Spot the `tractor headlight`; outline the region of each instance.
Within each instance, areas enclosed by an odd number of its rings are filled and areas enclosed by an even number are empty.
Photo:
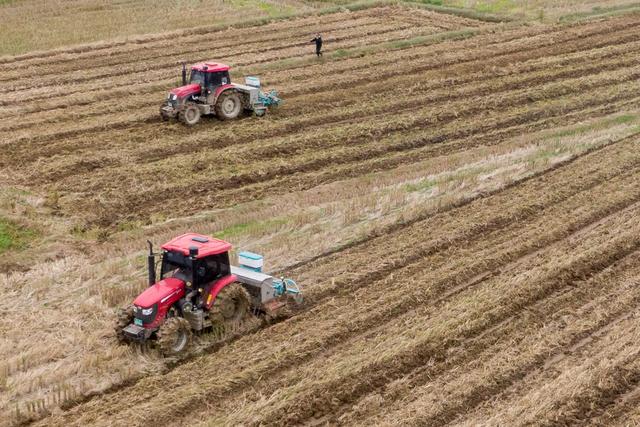
[[[172,94],[170,99],[174,101],[177,100],[177,96],[176,94]]]
[[[147,316],[152,314],[153,312],[153,307],[149,308],[143,308],[142,311],[142,315]]]

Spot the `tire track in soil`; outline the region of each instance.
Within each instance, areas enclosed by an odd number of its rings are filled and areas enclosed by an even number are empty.
[[[241,392],[236,388],[242,386],[242,381],[234,381],[232,383],[232,389],[228,389],[230,383],[224,382],[223,388],[216,392],[215,387],[212,389],[198,389],[194,396],[188,396],[188,402],[183,399],[179,402],[170,403],[162,404],[152,409],[166,408],[170,411],[172,417],[183,415],[186,408],[183,404],[193,409],[193,405],[203,403],[210,399],[222,399],[232,395],[234,389],[239,393]],[[593,272],[597,268],[603,268],[613,262],[615,258],[623,256],[626,251],[637,250],[640,246],[640,242],[634,242],[635,246],[629,245],[621,247],[612,252],[608,252],[608,256],[604,256],[604,260],[596,259],[593,264],[588,266],[583,266],[582,270],[579,269],[571,273],[566,277],[559,281],[565,288],[570,285],[571,280],[585,273],[586,269]],[[388,379],[393,366],[379,366],[382,370],[386,369],[387,375],[383,374],[376,370],[372,370],[374,377],[381,375]],[[403,356],[403,362],[402,367],[408,367],[406,361],[412,361],[417,362],[417,360],[413,359],[415,352],[413,347],[408,355]],[[148,407],[145,415],[146,419],[153,421],[157,417],[163,417],[167,414],[150,414]],[[301,362],[297,356],[292,358],[287,358],[287,367]],[[332,384],[333,396],[337,396],[336,390],[340,390],[340,386],[336,384]],[[286,422],[294,422],[299,421],[303,418],[293,418],[289,417]],[[376,378],[366,378],[366,382],[370,385]],[[264,372],[260,375],[269,375],[268,372]],[[537,301],[538,298],[531,297],[533,301]],[[278,373],[285,372],[279,368]],[[556,280],[552,280],[552,284],[556,284]],[[357,391],[350,387],[351,392]],[[269,423],[275,420],[268,420]],[[342,395],[342,400],[346,397]],[[105,404],[104,400],[100,402]],[[299,405],[296,409],[300,409]],[[521,305],[518,307],[525,307]],[[395,369],[402,369],[396,367]],[[470,331],[469,334],[474,331]]]
[[[311,417],[326,414],[332,411],[337,402],[342,405],[351,403],[368,392],[373,387],[382,387],[390,381],[399,379],[414,369],[423,365],[426,359],[446,357],[446,352],[453,344],[481,333],[489,327],[494,327],[497,323],[509,320],[523,310],[528,308],[539,300],[570,288],[583,277],[593,275],[634,252],[640,250],[640,238],[633,239],[633,233],[625,233],[624,238],[613,239],[604,246],[603,250],[588,257],[577,257],[560,270],[550,273],[529,287],[535,289],[529,294],[520,295],[516,290],[510,299],[503,298],[500,306],[492,311],[488,319],[480,320],[476,326],[471,319],[464,322],[460,321],[460,330],[456,329],[450,334],[417,341],[413,339],[405,349],[367,363],[363,366],[336,379],[315,382],[313,388],[296,393],[296,403],[287,402],[280,407],[276,407],[268,414],[261,414],[260,419],[255,420],[254,424],[302,423]],[[428,318],[435,314],[431,309],[407,318],[402,324],[416,325],[419,318]],[[186,408],[176,405],[168,411],[183,415]],[[640,205],[636,204],[631,214],[635,215]],[[329,358],[323,358],[330,366],[334,366]],[[375,336],[374,331],[368,331],[368,336]],[[389,329],[385,322],[381,330]],[[628,215],[625,224],[629,223],[630,219]]]
[[[402,75],[402,73],[398,73],[397,68],[397,67],[388,75],[385,74],[384,78],[390,78],[390,77]],[[334,85],[329,87],[321,88],[319,89],[325,89],[331,93],[335,93],[335,89]],[[344,87],[347,88],[353,86],[353,81],[346,83],[348,85]],[[41,96],[39,95],[37,99],[40,100]],[[595,47],[598,45],[597,43],[592,46]],[[98,112],[94,114],[99,114],[102,112],[98,111],[100,112]],[[433,68],[433,65],[431,65],[430,68]],[[317,88],[313,90],[317,90],[319,88]],[[304,91],[302,94],[305,95]],[[404,74],[404,69],[403,72]]]
[[[195,36],[203,31],[207,31],[207,27],[197,27],[189,30],[172,31],[164,33],[145,36],[144,40],[129,40],[92,43],[73,47],[52,49],[48,51],[41,51],[8,57],[0,58],[0,69],[4,70],[19,66],[29,67],[58,62],[50,59],[55,56],[62,56],[58,60],[65,62],[73,61],[78,56],[90,58],[106,56],[110,56],[113,52],[103,52],[114,48],[116,53],[124,48],[132,48],[136,51],[145,50],[148,42],[171,43],[175,41],[176,35],[184,37]],[[246,28],[251,28],[251,33],[271,33],[277,24],[285,24],[286,28],[295,28],[299,26],[307,26],[306,21],[315,19],[318,17],[314,15],[310,17],[301,17],[238,29],[242,33],[246,32]],[[327,23],[344,20],[344,13],[326,14]],[[209,33],[214,37],[229,30],[229,28],[216,28]]]
[[[429,414],[416,412],[410,418],[412,424],[431,425],[446,425],[469,413],[485,402],[491,407],[495,405],[495,397],[518,395],[523,387],[530,388],[529,377],[545,371],[558,362],[567,354],[589,346],[630,316],[629,309],[640,304],[640,297],[632,295],[625,299],[619,296],[622,290],[630,290],[630,284],[621,284],[613,289],[598,286],[600,281],[628,274],[629,269],[637,268],[638,252],[635,252],[602,273],[589,278],[560,294],[547,304],[548,308],[535,306],[519,315],[520,325],[513,326],[513,319],[463,343],[444,360],[439,361],[443,366],[424,366],[409,374],[387,393],[385,387],[377,391],[380,395],[384,394],[385,414],[372,410],[360,424],[369,422],[379,424],[408,412],[425,400],[433,401],[428,395],[430,389],[443,388],[442,393],[452,392],[451,401],[456,393],[461,396],[455,403],[443,403],[442,408],[433,408]],[[553,323],[565,325],[559,327],[558,332],[563,335],[568,325],[557,316],[563,312],[576,313],[573,317],[581,322],[583,326],[558,342],[554,340],[537,349],[539,337],[530,338],[526,335],[536,331],[527,331],[526,324],[537,323],[542,329]],[[486,366],[487,372],[455,393],[456,380],[472,375],[468,370],[484,370]],[[607,307],[606,315],[593,309],[596,303]],[[515,364],[516,357],[522,354],[526,356],[519,364]],[[596,316],[596,322],[588,322],[589,316]],[[446,391],[448,382],[452,384],[451,391]],[[374,422],[376,415],[383,417]],[[508,359],[490,364],[494,360]],[[498,366],[493,370],[489,370],[490,366]],[[547,331],[544,338],[549,339]],[[517,354],[512,351],[517,347]],[[527,350],[531,353],[526,357]]]
[[[188,190],[198,197],[202,207],[219,207],[252,199],[257,195],[274,194],[293,188],[303,190],[320,184],[375,171],[384,170],[391,166],[380,162],[372,170],[371,165],[374,159],[382,159],[391,155],[415,150],[426,146],[473,136],[481,138],[487,133],[499,129],[555,116],[565,115],[594,105],[585,95],[580,96],[587,105],[570,108],[560,104],[558,112],[549,107],[534,111],[527,111],[511,117],[500,111],[496,102],[496,119],[487,125],[487,117],[473,126],[457,129],[441,135],[418,139],[411,139],[392,145],[382,145],[378,143],[378,147],[357,147],[353,144],[339,152],[328,152],[311,160],[301,161],[270,169],[257,165],[254,170],[259,172],[248,173],[211,179],[203,176],[194,183],[190,183]],[[130,193],[117,200],[110,206],[104,205],[107,211],[119,212],[132,211],[131,206],[141,215],[148,215],[153,209],[150,204],[161,194],[166,195],[176,191],[180,194],[187,189],[173,182],[170,191],[166,188],[148,189],[143,193]],[[605,104],[627,99],[634,92],[625,91],[597,104]],[[621,83],[614,80],[611,84],[602,86],[595,85],[585,90],[584,94],[598,87],[613,89]],[[206,196],[211,188],[225,188],[215,194],[215,200],[208,200]],[[58,185],[64,184],[68,189],[78,188],[72,182],[60,181]],[[321,179],[312,175],[324,173]],[[347,171],[350,165],[355,169],[351,172]],[[527,101],[523,99],[520,105],[525,105]],[[90,187],[81,191],[92,191]],[[123,211],[119,206],[128,207]],[[82,181],[82,186],[86,187],[86,182]],[[339,171],[332,174],[331,169]],[[625,80],[634,80],[633,76]],[[430,123],[423,125],[427,128]],[[377,142],[372,138],[373,143]]]
[[[77,76],[66,76],[55,73],[60,78],[53,78],[46,82],[33,83],[20,86],[10,86],[0,87],[0,94],[5,95],[26,90],[40,89],[52,85],[58,86],[67,85],[75,85],[81,83],[90,82],[97,79],[104,79],[146,72],[151,64],[142,64],[128,69],[117,67],[110,71],[91,73],[81,73]],[[408,26],[399,28],[395,26],[388,28],[382,28],[378,25],[372,24],[377,30],[362,34],[362,38],[348,35],[333,38],[333,43],[336,48],[343,49],[360,48],[367,37],[376,43],[375,37],[396,33],[401,34],[415,27]],[[231,63],[235,68],[261,64],[272,61],[273,57],[241,61],[240,57],[259,52],[277,52],[291,50],[296,47],[301,48],[308,45],[300,42],[282,46],[262,49],[244,49],[241,56],[230,53],[229,56],[237,58]],[[155,70],[168,70],[176,68],[176,60],[153,65]],[[280,60],[301,57],[300,53],[274,55]],[[192,62],[199,62],[209,59],[208,57],[197,58]],[[429,34],[411,33],[411,37]]]
[[[527,375],[552,362],[564,352],[569,351],[586,342],[588,337],[604,333],[623,318],[631,303],[636,305],[640,303],[640,297],[636,296],[624,304],[612,304],[605,317],[600,313],[594,314],[592,308],[597,296],[602,303],[610,303],[615,290],[605,288],[598,288],[594,282],[603,276],[618,276],[631,266],[629,258],[637,262],[637,252],[622,260],[622,264],[615,265],[607,272],[590,278],[546,300],[540,301],[514,318],[503,322],[473,338],[458,344],[447,352],[446,358],[428,363],[407,374],[396,383],[387,384],[382,387],[372,389],[354,405],[344,405],[328,414],[320,421],[332,424],[363,424],[374,425],[387,424],[393,419],[400,420],[399,415],[424,400],[426,405],[435,400],[434,390],[442,390],[439,394],[450,393],[449,398],[437,398],[443,402],[442,408],[435,407],[428,416],[418,409],[410,419],[412,424],[429,425],[445,425],[517,382],[522,382]],[[555,322],[555,314],[559,312],[574,312],[581,309],[586,314],[579,317],[582,321],[592,315],[596,316],[597,322],[588,323],[559,342],[553,341],[542,348],[534,349],[521,365],[513,366],[513,362],[496,362],[498,372],[490,371],[483,375],[486,379],[481,378],[463,387],[456,385],[455,380],[469,375],[466,370],[489,370],[491,360],[505,358],[514,359],[513,348],[525,346],[534,347],[538,345],[538,338],[530,338],[537,330],[531,324],[546,325]],[[384,401],[384,406],[368,408],[365,415],[357,411],[349,417],[351,408],[366,404],[366,400],[378,396]],[[453,403],[447,402],[454,399],[456,393],[465,397]],[[616,290],[629,289],[629,285],[620,285]],[[596,288],[592,294],[584,287]],[[559,329],[560,336],[565,333],[564,327]],[[523,263],[524,257],[516,262]],[[526,353],[523,348],[518,354]],[[547,332],[544,339],[550,339]],[[383,419],[375,418],[384,415]],[[501,369],[508,365],[508,369]]]
[[[624,24],[620,27],[613,29],[609,26],[599,30],[596,26],[596,30],[586,31],[586,34],[581,33],[572,36],[570,31],[566,29],[551,27],[547,27],[548,32],[541,34],[547,37],[557,33],[566,37],[563,41],[565,42],[573,41],[577,43],[582,43],[585,36],[591,36],[606,35],[618,30],[628,29],[630,24]],[[486,56],[482,55],[477,55],[471,58],[468,57],[468,51],[467,54],[461,57],[462,63],[482,59],[486,60]],[[546,40],[542,47],[555,47],[561,45],[557,39],[552,41]],[[503,46],[507,43],[503,41],[491,42],[489,46],[485,46],[486,49],[491,46]],[[523,49],[521,46],[517,46],[511,49],[509,53],[513,54],[513,53]],[[431,64],[431,67],[438,67],[441,62],[437,61]],[[38,96],[33,99],[42,100],[42,94],[38,92]],[[528,30],[521,36],[526,37],[529,33],[531,29],[526,29]],[[347,58],[348,61],[357,60],[359,58]],[[464,45],[459,48],[464,51],[466,45]],[[453,65],[448,62],[443,65]],[[497,54],[501,57],[504,53]],[[24,99],[23,93],[20,98]],[[529,44],[525,49],[530,48]],[[65,93],[69,93],[68,89]]]
[[[457,82],[455,91],[444,89],[439,93],[430,96],[434,89],[447,87],[454,83],[449,79],[437,85],[429,84],[409,89],[396,91],[396,97],[410,91],[414,99],[397,101],[390,98],[387,103],[384,97],[379,103],[374,99],[365,101],[365,104],[375,103],[375,110],[367,109],[356,109],[354,113],[336,112],[332,111],[327,114],[316,114],[312,117],[300,119],[286,122],[282,128],[271,130],[269,134],[270,139],[285,135],[297,128],[303,129],[326,128],[332,125],[348,123],[358,118],[368,119],[391,110],[398,114],[416,110],[428,103],[432,109],[436,104],[491,93],[496,94],[541,84],[545,84],[563,79],[573,78],[595,72],[614,71],[634,64],[633,48],[621,56],[617,52],[608,53],[598,58],[602,61],[595,65],[590,62],[582,62],[575,68],[548,71],[553,64],[536,67],[530,72],[521,70],[499,75],[489,74],[461,79],[465,82]],[[67,118],[55,116],[44,121],[12,123],[0,129],[6,131],[12,131],[29,128],[35,124],[42,125],[50,123],[59,125],[82,118],[100,116],[106,113],[117,113],[125,110],[119,102],[114,109],[99,110],[82,114],[78,116],[66,114]],[[245,135],[226,140],[221,144],[216,144],[216,148],[238,145],[247,140]],[[183,152],[188,148],[181,145],[180,149],[172,145],[170,153],[155,153],[151,160]],[[196,144],[186,144],[199,152],[210,148],[210,144],[200,142]],[[491,87],[490,82],[495,80],[499,82],[505,79],[505,83],[496,87]],[[16,140],[11,146],[23,146],[24,140]],[[280,123],[289,117],[285,115],[277,117]],[[135,104],[127,109],[135,109],[138,101],[134,100]],[[344,106],[354,108],[357,103]],[[580,52],[588,55],[592,50]],[[515,81],[509,81],[509,76],[513,76]],[[29,151],[30,159],[34,152]],[[468,93],[462,89],[470,88]],[[281,153],[274,151],[274,156]],[[546,71],[547,75],[540,75]]]
[[[117,392],[124,388],[132,386],[142,378],[138,378],[113,386],[103,393],[97,394],[91,394],[75,400],[63,408],[67,410],[100,396]],[[573,163],[578,158],[574,158],[556,166],[535,176],[525,178],[518,182],[498,190],[492,194],[485,194],[472,198],[475,200],[493,195],[513,187],[521,183],[532,180],[559,168]],[[222,343],[214,343],[204,349],[209,352],[215,352],[239,337],[234,337]],[[372,281],[381,279],[384,274],[390,274],[389,269],[357,280],[358,281]],[[169,363],[169,371],[180,366],[180,363],[191,360],[194,357],[200,357],[200,355],[189,355],[187,358]],[[337,294],[331,293],[318,298],[317,296],[313,301],[313,307],[308,307],[305,303],[305,310],[310,309],[329,298]],[[475,232],[494,230],[499,227],[503,227],[505,223],[498,225],[491,225],[475,228]],[[433,252],[445,249],[458,242],[455,240],[448,240],[448,245],[433,249]],[[390,232],[394,232],[406,226],[407,227],[413,224],[414,222],[402,224],[399,228],[395,227],[386,229]],[[473,200],[468,200],[450,208],[449,210],[462,207],[470,204]],[[327,253],[308,261],[309,262],[314,262],[331,254]],[[581,155],[586,155],[592,152],[596,152],[606,147],[599,147]],[[397,269],[404,267],[410,263],[400,265],[394,264]],[[351,249],[357,245],[354,244],[347,247],[342,248],[342,250]],[[302,263],[291,268],[302,268],[306,263]],[[420,257],[413,257],[410,261],[415,262]],[[358,247],[366,242],[363,241],[358,243]],[[253,330],[248,333],[256,333],[258,330]],[[464,239],[469,239],[470,235],[466,235]],[[607,179],[611,179],[613,176],[609,175]],[[277,319],[278,322],[286,319]],[[590,185],[587,189],[594,188]],[[30,420],[33,422],[38,420]]]
[[[31,152],[31,154],[32,154],[32,153]]]

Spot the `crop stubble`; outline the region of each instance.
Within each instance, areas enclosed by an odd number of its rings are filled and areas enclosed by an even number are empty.
[[[215,423],[269,424],[314,422],[443,424],[486,415],[498,425],[520,420],[512,405],[551,420],[575,421],[592,416],[619,418],[631,411],[640,370],[627,346],[638,335],[633,322],[639,300],[632,294],[638,278],[640,196],[638,138],[631,136],[504,190],[300,266],[291,273],[307,285],[307,305],[292,318],[235,341],[214,355],[195,358],[161,376],[151,376],[43,420],[44,425],[193,420],[193,410]],[[106,223],[150,215],[175,201],[179,215],[385,169],[482,145],[501,144],[507,137],[639,105],[636,15],[566,27],[500,28],[486,32],[487,25],[452,18],[438,29],[475,28],[477,36],[389,52],[400,63],[385,63],[382,53],[335,59],[340,75],[326,63],[304,67],[284,61],[278,70],[265,71],[266,79],[276,82],[289,102],[268,121],[221,124],[207,122],[189,131],[173,124],[158,130],[154,101],[174,79],[174,63],[163,39],[151,40],[148,51],[143,46],[114,44],[75,62],[72,53],[55,53],[46,62],[36,58],[2,64],[0,69],[23,70],[25,82],[40,69],[54,78],[39,84],[45,99],[11,97],[22,87],[19,79],[0,81],[6,118],[0,124],[8,136],[2,145],[12,152],[1,160],[4,167],[36,166],[14,174],[13,183],[63,192],[63,213],[76,217],[99,200],[104,212],[88,221]],[[370,41],[373,45],[435,33],[434,17],[426,13],[424,27],[379,26],[381,16],[370,10],[326,18],[336,34],[336,47],[352,48]],[[309,47],[295,40],[305,35],[306,26],[296,24],[280,43],[269,31],[256,32],[246,44],[221,44],[231,62],[250,69],[268,61],[300,58]],[[126,80],[150,71],[151,77],[139,85],[142,100],[127,93]],[[72,100],[86,93],[89,98],[81,107],[65,106],[56,97]],[[21,113],[34,119],[32,126],[14,123]],[[209,41],[208,35],[184,35],[185,41]],[[96,60],[96,69],[84,77],[82,68]],[[264,52],[259,56],[247,53],[251,46]],[[583,412],[589,398],[598,406]],[[574,385],[566,372],[581,378]],[[97,89],[104,97],[91,97]]]

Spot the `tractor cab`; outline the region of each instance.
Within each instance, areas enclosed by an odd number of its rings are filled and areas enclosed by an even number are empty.
[[[205,88],[208,93],[214,92],[218,87],[230,84],[231,82],[229,71],[229,66],[224,64],[211,62],[205,62],[192,66],[189,84],[198,84],[201,88]]]
[[[197,234],[191,233],[177,237],[162,246],[162,256],[160,274],[160,280],[170,277],[182,280],[187,288],[203,288],[219,279],[231,275],[228,251],[232,248],[229,243],[216,239]]]

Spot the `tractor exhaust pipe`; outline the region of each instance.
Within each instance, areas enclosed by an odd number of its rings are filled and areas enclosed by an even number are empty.
[[[149,244],[148,266],[148,274],[149,286],[155,285],[156,281],[155,258],[155,256],[153,252],[153,246],[151,241],[147,240],[148,246]]]
[[[187,83],[186,74],[186,62],[184,61],[181,62],[182,66],[182,84],[184,87]]]

